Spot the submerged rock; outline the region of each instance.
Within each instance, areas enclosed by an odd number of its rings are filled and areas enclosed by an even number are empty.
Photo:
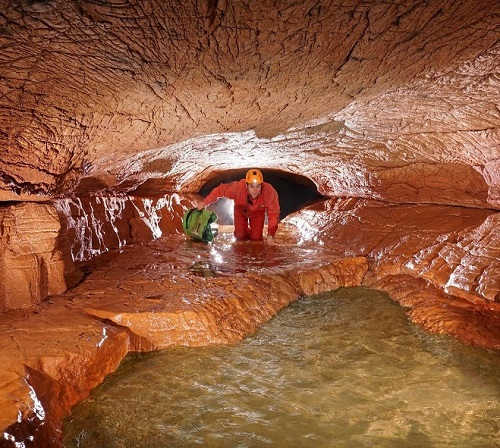
[[[446,291],[450,278],[465,258],[491,271],[497,268],[494,245],[496,213],[487,210],[434,206],[399,205],[356,199],[336,199],[314,205],[288,217],[282,224],[275,244],[232,241],[231,234],[221,234],[214,244],[195,243],[174,235],[131,245],[94,260],[86,269],[89,273],[78,286],[41,304],[38,314],[0,314],[0,329],[9,342],[0,352],[0,356],[10,368],[3,372],[0,399],[7,411],[1,422],[18,441],[35,434],[38,439],[59,443],[59,429],[62,417],[115,367],[128,351],[149,351],[176,345],[199,346],[210,344],[232,344],[251,334],[263,323],[296,298],[346,286],[366,285],[386,292],[408,310],[410,319],[432,332],[451,334],[466,343],[500,350],[500,305],[498,301],[498,286],[491,282],[483,284],[480,278],[459,284],[462,292],[456,295]],[[45,420],[36,416],[33,392],[45,412]],[[209,266],[211,276],[198,275],[196,266]]]
[[[499,349],[500,204],[498,0],[431,0],[424,2],[331,1],[275,2],[164,1],[112,2],[23,1],[3,1],[0,19],[1,62],[0,67],[0,333],[5,344],[0,348],[0,428],[8,427],[0,444],[57,444],[60,419],[116,366],[128,350],[151,350],[175,344],[235,343],[299,295],[362,284],[385,290],[408,310],[411,319],[431,331],[449,333],[467,343]],[[211,247],[190,245],[180,237],[180,216],[195,203],[188,196],[217,181],[221,173],[259,167],[293,178],[305,177],[327,200],[290,215],[281,226],[276,245],[233,244],[229,238]]]

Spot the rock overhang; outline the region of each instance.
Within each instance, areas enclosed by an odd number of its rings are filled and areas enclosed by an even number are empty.
[[[150,0],[134,4],[53,1],[43,2],[8,2],[3,9],[2,98],[0,102],[2,136],[5,152],[1,161],[0,199],[40,199],[96,190],[131,191],[149,179],[159,178],[170,191],[196,191],[208,171],[254,166],[279,169],[311,177],[325,196],[359,196],[399,202],[423,202],[498,208],[498,35],[495,29],[498,2],[443,1],[389,4],[377,2],[303,2],[299,4],[255,2],[170,3]]]
[[[70,238],[82,229],[86,247],[75,236],[71,252],[85,259],[108,249],[110,240],[114,245],[153,237],[147,219],[157,222],[162,210],[165,233],[177,231],[174,221],[190,201],[175,195],[154,202],[127,198],[123,193],[161,194],[168,192],[194,193],[220,173],[255,166],[308,177],[325,196],[354,196],[393,202],[455,205],[461,207],[398,206],[355,199],[333,199],[297,214],[295,238],[328,244],[344,257],[357,245],[370,264],[364,283],[387,291],[404,306],[412,307],[411,318],[433,332],[448,332],[477,345],[498,348],[498,213],[478,208],[499,208],[499,90],[498,1],[368,2],[309,1],[301,2],[168,2],[149,0],[134,3],[4,0],[0,17],[0,90],[0,200],[41,201],[63,197],[68,221],[76,225],[65,235]],[[27,233],[44,233],[44,251],[32,257],[34,278],[26,282],[22,265],[20,284],[37,291],[36,304],[49,292],[62,292],[81,273],[57,271],[47,277],[46,266],[72,266],[52,249],[61,223],[55,219],[50,233],[34,219],[22,221],[36,231],[4,233],[24,261]],[[148,350],[124,331],[117,331],[119,343],[109,343],[109,351],[122,354],[117,359],[100,350],[105,324],[87,316],[96,344],[91,345],[98,365],[107,358],[106,374],[132,345]],[[328,287],[324,271],[300,276],[312,290]],[[55,306],[67,311],[73,301],[70,294],[56,299]],[[43,203],[32,215],[39,220],[42,208],[53,219],[55,210]],[[64,198],[106,191],[109,197]],[[139,298],[155,306],[161,298],[156,294]],[[5,265],[5,278],[12,282],[12,265]],[[352,274],[347,263],[337,274]],[[47,319],[47,314],[32,314],[32,319]],[[320,219],[329,223],[318,233]],[[90,375],[83,373],[75,379],[85,381]],[[79,330],[69,316],[65,323]],[[33,337],[31,321],[25,334]],[[252,304],[252,310],[260,316],[261,310]],[[236,302],[227,302],[234,313]]]

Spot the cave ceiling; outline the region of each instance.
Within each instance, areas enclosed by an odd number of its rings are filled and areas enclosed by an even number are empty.
[[[313,180],[322,194],[333,196],[361,196],[397,202],[435,203],[493,208],[500,207],[500,56],[499,31],[500,5],[497,0],[357,1],[282,1],[44,0],[0,1],[0,140],[0,200],[37,200],[101,190],[132,193],[143,182],[152,182],[157,191],[197,191],[220,171],[255,166],[301,174]]]

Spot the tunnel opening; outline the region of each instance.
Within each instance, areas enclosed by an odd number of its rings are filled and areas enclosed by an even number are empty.
[[[276,190],[279,196],[280,208],[280,220],[292,213],[301,209],[306,206],[326,198],[318,192],[317,187],[313,181],[307,177],[284,171],[273,169],[261,169],[264,177],[264,181],[271,184]],[[249,168],[245,168],[222,171],[217,173],[205,183],[198,193],[204,197],[206,197],[212,189],[223,183],[227,183],[240,180],[244,178]],[[223,224],[233,224],[232,205],[232,200],[221,198],[210,207],[218,214],[219,222]]]

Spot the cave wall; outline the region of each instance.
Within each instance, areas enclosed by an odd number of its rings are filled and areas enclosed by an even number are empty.
[[[185,211],[192,207],[191,199],[174,193],[162,196],[150,197],[141,197],[122,195],[94,195],[83,197],[67,198],[54,201],[53,205],[58,212],[62,224],[61,235],[68,241],[72,262],[85,262],[113,249],[119,249],[129,244],[150,241],[172,233],[182,233],[182,217]]]
[[[59,241],[61,225],[57,212],[51,205],[42,204],[25,203],[0,208],[0,311],[21,308],[29,308],[40,302],[48,295],[58,294],[63,292],[78,281],[81,276],[69,257],[68,247]]]
[[[158,193],[166,191],[197,191],[216,171],[255,165],[306,175],[318,185],[321,194],[332,196],[354,196],[401,202],[421,202],[499,208],[499,87],[498,2],[494,0],[432,0],[424,2],[336,1],[273,2],[217,1],[211,2],[146,0],[138,2],[124,2],[3,0],[0,21],[0,94],[0,140],[3,150],[0,162],[0,200],[39,200],[97,189],[130,192],[149,179],[158,179]]]
[[[487,209],[461,208],[427,204],[390,204],[379,201],[354,198],[336,198],[312,205],[288,217],[279,231],[295,245],[325,245],[346,256],[366,256],[370,261],[370,270],[379,278],[390,276],[406,275],[423,280],[440,291],[476,304],[491,305],[492,310],[500,310],[500,249],[498,245],[500,238],[500,213]]]
[[[435,204],[498,210],[500,198],[499,102],[500,96],[498,21],[500,6],[496,0],[432,0],[425,2],[335,1],[185,2],[150,0],[127,2],[0,0],[0,145],[0,196],[2,223],[2,275],[2,309],[27,306],[74,283],[80,274],[74,265],[114,247],[160,235],[157,224],[175,232],[168,205],[157,202],[160,196],[196,192],[224,171],[256,166],[308,177],[323,195],[365,198],[398,203]],[[12,200],[38,202],[42,205],[8,205]],[[17,306],[9,293],[19,291]]]
[[[498,28],[500,5],[497,0],[359,1],[352,0],[260,1],[188,1],[0,0],[0,311],[35,310],[27,316],[3,312],[0,327],[5,337],[0,360],[8,368],[0,370],[0,429],[37,420],[37,393],[55,420],[36,423],[55,432],[68,409],[113,370],[129,350],[150,350],[176,343],[235,342],[300,294],[359,283],[384,290],[410,310],[410,318],[432,331],[452,334],[469,343],[499,349],[499,299],[500,117],[500,50]],[[114,268],[115,283],[103,285],[110,272],[103,270],[70,292],[86,273],[86,264],[108,251],[135,244],[137,257],[144,256],[142,244],[179,231],[181,214],[194,203],[189,196],[227,170],[236,170],[255,166],[308,177],[329,200],[296,213],[282,225],[278,236],[285,248],[311,244],[327,248],[337,256],[326,268],[244,278],[248,291],[259,291],[246,296],[238,278],[188,278],[176,284],[172,269],[185,261],[173,245],[155,279],[138,272],[139,287],[124,290],[122,265]],[[204,289],[203,304],[161,300],[165,295],[194,288]],[[123,259],[122,264],[136,273],[135,259]],[[269,297],[261,291],[263,280],[272,293]],[[161,254],[162,245],[148,248]],[[166,325],[159,325],[158,312]]]
[[[63,199],[43,204],[27,202],[0,207],[0,312],[15,309],[32,309],[48,296],[60,294],[77,284],[83,278],[86,262],[111,250],[119,249],[128,244],[146,242],[169,234],[182,232],[182,216],[192,205],[190,199],[174,194],[153,198],[143,198],[127,196],[93,196]]]

